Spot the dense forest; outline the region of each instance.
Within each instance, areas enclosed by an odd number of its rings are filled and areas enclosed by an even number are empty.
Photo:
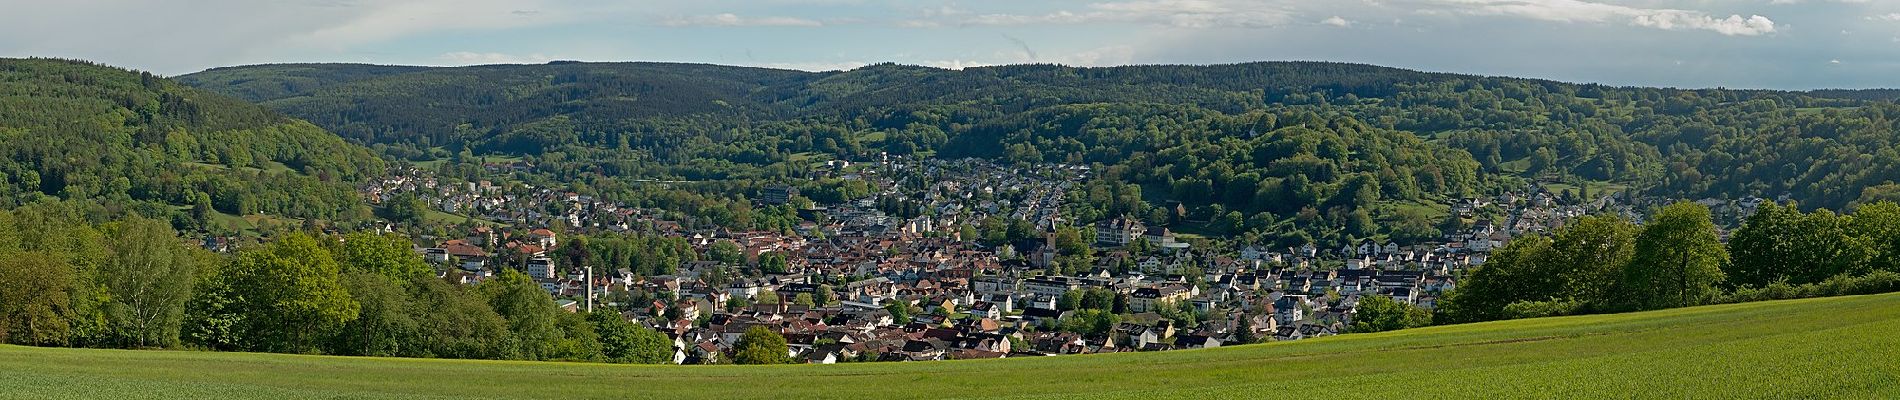
[[[1203,66],[1140,66],[1097,68],[1026,65],[951,70],[886,64],[822,73],[692,64],[555,62],[551,64],[424,68],[331,64],[230,67],[184,76],[179,80],[204,89],[241,97],[310,121],[398,158],[423,161],[463,154],[527,156],[555,182],[582,182],[597,192],[704,208],[742,199],[758,182],[802,174],[810,166],[792,162],[813,155],[858,159],[888,153],[1093,165],[1103,172],[1086,195],[1093,205],[1076,211],[1087,218],[1131,215],[1159,223],[1181,218],[1228,223],[1229,234],[1336,242],[1372,236],[1411,237],[1395,227],[1430,224],[1415,206],[1440,207],[1457,198],[1523,188],[1525,183],[1615,183],[1641,194],[1672,198],[1788,197],[1804,207],[1838,209],[1891,194],[1890,176],[1899,176],[1900,108],[1878,91],[1787,92],[1750,90],[1637,88],[1422,72],[1353,64],[1282,62]],[[715,180],[725,183],[663,201],[626,184],[633,179]]]
[[[176,228],[202,229],[216,214],[245,215],[262,213],[303,219],[350,220],[368,215],[352,184],[383,171],[383,161],[368,149],[348,143],[316,126],[236,99],[194,89],[154,75],[76,61],[44,59],[0,59],[0,208],[10,208],[47,199],[96,200],[114,208],[139,210],[139,214],[170,220]]]

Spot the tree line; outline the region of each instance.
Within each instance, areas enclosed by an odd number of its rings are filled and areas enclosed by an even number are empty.
[[[136,348],[191,348],[216,350],[377,356],[672,363],[675,347],[664,334],[629,322],[616,311],[563,312],[544,289],[524,275],[511,269],[477,285],[462,286],[439,279],[405,237],[367,233],[327,236],[292,233],[227,256],[214,254],[177,237],[167,222],[130,215],[104,224],[89,223],[88,214],[100,212],[95,205],[52,201],[0,213],[0,342],[49,346]]]
[[[1531,235],[1513,239],[1437,301],[1433,322],[1441,324],[1584,313],[1635,311],[1754,300],[1885,292],[1900,289],[1900,205],[1885,201],[1861,206],[1849,215],[1829,211],[1803,212],[1792,204],[1763,203],[1724,244],[1706,206],[1685,201],[1660,208],[1641,226],[1616,216],[1587,216],[1548,235]]]

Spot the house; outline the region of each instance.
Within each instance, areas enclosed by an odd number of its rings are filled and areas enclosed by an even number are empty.
[[[1058,320],[1067,313],[1049,308],[1026,308],[1022,315],[1023,319],[1027,322],[1036,323],[1042,320]]]
[[[1056,277],[1043,277],[1027,279],[1023,281],[1023,288],[1026,292],[1040,296],[1059,297],[1070,291],[1078,289],[1080,285],[1072,280],[1060,276]]]
[[[554,279],[557,275],[552,260],[545,257],[539,257],[527,260],[524,266],[525,272],[531,277],[537,279]]]
[[[422,252],[426,260],[435,263],[446,263],[450,261],[450,256],[446,249],[440,248],[424,248]]]
[[[1169,304],[1187,299],[1191,296],[1190,291],[1177,285],[1171,285],[1160,288],[1150,287],[1135,289],[1128,297],[1128,305],[1129,311],[1140,313],[1155,311],[1161,304]]]
[[[1124,217],[1103,221],[1096,224],[1096,243],[1108,246],[1124,246],[1143,236],[1147,229],[1142,223],[1124,216]]]
[[[787,185],[773,185],[763,188],[760,192],[760,201],[772,205],[779,205],[788,203],[792,197],[799,196],[798,188]]]
[[[750,279],[738,279],[728,285],[728,294],[735,298],[741,298],[750,300],[756,297],[761,291],[761,287],[758,281]]]
[[[529,232],[529,238],[536,245],[544,249],[550,249],[555,248],[557,244],[556,235],[553,231],[544,228],[536,229]]]
[[[1127,337],[1126,341],[1129,345],[1138,349],[1145,348],[1152,344],[1159,343],[1162,338],[1156,330],[1148,326],[1134,323],[1121,323],[1116,328],[1116,332]]]
[[[1178,336],[1174,346],[1181,348],[1213,348],[1218,347],[1222,344],[1219,339],[1208,336],[1196,334]]]
[[[985,301],[978,301],[973,304],[968,312],[972,316],[976,318],[993,319],[1001,318],[1002,314],[1001,307],[993,303]]]

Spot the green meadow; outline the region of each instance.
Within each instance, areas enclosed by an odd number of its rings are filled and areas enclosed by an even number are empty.
[[[930,399],[941,398],[1486,398],[1900,398],[1900,293],[1709,306],[1637,313],[1519,320],[1340,336],[1293,342],[1168,352],[936,362],[774,366],[642,366],[566,363],[403,359],[174,351],[102,350],[0,346],[0,398],[43,399],[82,398],[546,398],[719,399],[764,398]]]

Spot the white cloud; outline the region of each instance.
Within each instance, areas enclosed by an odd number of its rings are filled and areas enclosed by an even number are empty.
[[[974,68],[998,65],[993,63],[959,59],[952,59],[950,60],[931,60],[923,62],[922,65],[927,66],[955,70],[961,70],[967,68]]]
[[[1636,15],[1634,25],[1657,28],[1666,30],[1693,29],[1710,30],[1724,35],[1737,36],[1752,36],[1776,32],[1776,27],[1774,21],[1759,15],[1754,15],[1744,18],[1739,15],[1733,15],[1719,19],[1706,15],[1687,13],[1664,12],[1659,13]]]
[[[1440,4],[1454,7],[1465,14],[1513,16],[1548,21],[1601,23],[1623,21],[1632,25],[1667,30],[1705,30],[1731,36],[1755,36],[1777,32],[1776,24],[1769,18],[1759,15],[1718,17],[1698,11],[1658,8],[1643,8],[1578,0],[1435,0]]]
[[[1320,22],[1321,24],[1326,25],[1340,27],[1351,27],[1352,22],[1336,15],[1325,19]]]
[[[554,60],[554,58],[538,53],[520,56],[502,53],[488,52],[479,52],[458,51],[443,54],[438,58],[452,66],[498,64],[539,64]]]
[[[1866,17],[1868,20],[1893,21],[1900,21],[1900,13],[1888,13],[1884,14]]]
[[[1227,0],[1131,0],[1088,4],[1083,10],[1061,10],[1040,14],[1019,14],[997,13],[971,15],[955,21],[962,25],[1033,25],[1101,23],[1128,23],[1180,28],[1206,28],[1229,27],[1252,28],[1279,26],[1287,22],[1291,15],[1289,11],[1270,2]]]
[[[667,26],[720,26],[724,27],[737,26],[778,26],[801,27],[820,27],[826,24],[816,20],[792,17],[777,16],[755,17],[745,17],[730,13],[720,13],[722,14],[687,16],[678,16],[665,19],[660,24]]]
[[[1776,5],[1789,5],[1806,3],[1810,0],[1772,0],[1768,3]],[[1816,1],[1837,3],[1860,4],[1870,3],[1872,0],[1816,0]]]

